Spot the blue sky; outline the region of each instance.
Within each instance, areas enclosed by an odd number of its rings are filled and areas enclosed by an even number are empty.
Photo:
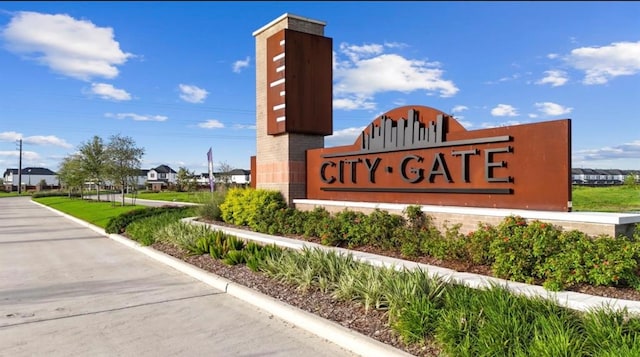
[[[57,171],[60,161],[96,134],[106,140],[114,133],[131,137],[145,150],[143,169],[167,164],[176,169],[182,166],[198,173],[207,171],[207,150],[212,146],[216,171],[222,162],[236,168],[250,168],[250,156],[255,154],[255,42],[252,33],[285,12],[326,22],[325,36],[333,38],[334,62],[334,135],[326,138],[326,146],[349,144],[377,116],[397,106],[413,104],[429,106],[453,114],[468,129],[572,118],[573,167],[640,169],[640,2],[133,2],[4,2],[0,3],[0,169],[18,167],[17,139],[23,138],[23,166],[43,166]]]

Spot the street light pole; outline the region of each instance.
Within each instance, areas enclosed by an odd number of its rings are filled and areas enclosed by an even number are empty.
[[[19,159],[18,178],[18,193],[20,196],[21,192],[21,188],[22,164],[22,139],[19,139]]]

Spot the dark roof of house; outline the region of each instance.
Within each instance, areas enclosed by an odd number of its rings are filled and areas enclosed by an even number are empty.
[[[147,176],[147,173],[151,170],[145,169],[139,169],[138,171],[138,175],[141,176]]]
[[[47,168],[37,167],[24,167],[26,168],[22,168],[21,173],[24,175],[30,175],[28,174],[35,175],[50,175],[54,176],[57,175],[56,173]],[[10,168],[12,169],[6,169],[6,170],[3,176],[7,176],[10,172],[16,175],[19,174],[17,167],[16,169]]]
[[[230,175],[250,175],[250,170],[240,169],[234,169],[229,172]]]
[[[251,171],[250,170],[240,169],[234,169],[228,172],[214,172],[213,174],[215,178],[215,176],[232,175],[250,175]],[[207,177],[208,179],[209,174],[207,173],[202,173],[202,177]]]
[[[154,170],[159,173],[177,173],[177,172],[173,170],[173,169],[166,165],[161,165],[153,169]]]
[[[580,174],[593,175],[628,175],[634,172],[638,172],[638,170],[631,170],[609,169],[601,169],[581,168],[572,168],[572,174],[576,175]]]

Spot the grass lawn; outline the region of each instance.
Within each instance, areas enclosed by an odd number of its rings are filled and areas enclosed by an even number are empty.
[[[114,205],[110,202],[103,202],[83,200],[77,198],[73,199],[66,197],[41,197],[33,200],[75,217],[83,220],[100,227],[104,228],[110,219],[118,215],[135,209],[144,208],[144,206],[136,205],[130,205],[124,206]]]
[[[628,212],[633,211],[640,212],[640,187],[635,188],[623,186],[595,187],[587,187],[579,186],[573,188],[572,198],[574,211],[612,212]]]
[[[8,192],[0,191],[0,198],[5,197],[11,197],[26,196],[30,196],[29,194],[23,193],[21,194],[23,195],[18,195],[18,193],[16,192]]]
[[[158,200],[163,201],[181,202],[200,203],[207,202],[211,197],[211,192],[179,192],[167,191],[165,192],[145,192],[139,193],[136,197],[140,199]],[[127,197],[133,197],[133,195],[127,195]]]

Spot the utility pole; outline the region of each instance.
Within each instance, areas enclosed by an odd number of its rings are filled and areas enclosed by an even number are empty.
[[[19,159],[18,178],[18,194],[21,195],[21,182],[22,158],[22,139],[19,139]]]

